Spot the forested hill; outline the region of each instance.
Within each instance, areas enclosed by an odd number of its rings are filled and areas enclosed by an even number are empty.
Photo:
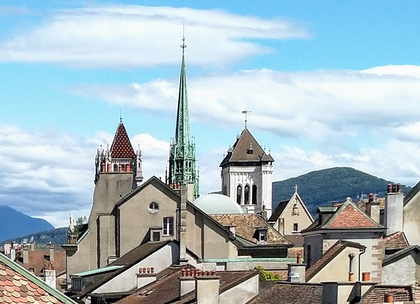
[[[287,200],[293,195],[295,185],[298,185],[298,192],[310,212],[314,215],[318,206],[327,205],[334,201],[344,201],[347,197],[351,197],[354,201],[358,199],[363,195],[367,195],[370,193],[376,193],[380,197],[384,197],[386,192],[388,181],[357,170],[349,167],[336,167],[317,171],[313,171],[303,175],[282,181],[273,182],[273,209],[277,206],[280,201]],[[411,187],[401,185],[404,194],[407,194]]]

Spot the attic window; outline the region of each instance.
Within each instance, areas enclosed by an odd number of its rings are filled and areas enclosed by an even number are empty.
[[[253,154],[254,151],[251,142],[246,152],[248,154]]]
[[[267,227],[260,227],[262,228],[257,228],[255,232],[254,237],[257,238],[259,244],[266,244],[268,241]]]
[[[159,210],[159,204],[155,202],[153,202],[149,204],[148,212],[149,211],[151,213],[157,213]]]

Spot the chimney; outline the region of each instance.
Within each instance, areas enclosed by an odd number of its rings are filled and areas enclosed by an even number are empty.
[[[325,304],[338,304],[338,283],[336,282],[323,282],[322,285],[323,285],[322,294],[322,303]]]
[[[24,243],[22,247],[23,247],[23,264],[28,264],[29,262],[29,245],[26,243]]]
[[[370,192],[368,200],[366,204],[366,212],[375,222],[380,223],[380,204],[381,203],[377,202],[377,196],[375,196],[371,193]]]
[[[54,245],[51,241],[49,244],[48,242],[49,252],[49,256],[50,262],[54,262]]]
[[[140,267],[139,270],[140,271],[136,274],[137,278],[137,289],[142,287],[152,282],[156,281],[156,277],[157,275],[154,271],[154,267]]]
[[[194,270],[190,269],[183,269],[181,272],[181,277],[177,278],[179,279],[179,284],[180,298],[192,291],[195,290],[195,279]]]
[[[11,247],[11,243],[7,243],[9,242],[5,243],[4,244],[3,248],[4,250],[4,254],[8,256],[10,256],[10,252],[12,245]]]
[[[44,273],[44,279],[46,284],[51,287],[55,289],[56,289],[56,273],[54,268],[50,262],[45,268]]]
[[[403,194],[401,191],[401,186],[397,184],[388,184],[387,189],[386,200],[386,204],[385,221],[387,229],[387,235],[403,230]]]
[[[16,258],[16,250],[13,245],[13,243],[10,249],[10,259],[14,261]]]
[[[203,272],[199,271],[196,275],[196,285],[195,287],[197,304],[219,304],[219,293],[220,277],[215,275],[215,272],[208,272],[210,271]]]
[[[384,303],[394,303],[394,298],[393,294],[389,293],[386,293],[384,296]]]

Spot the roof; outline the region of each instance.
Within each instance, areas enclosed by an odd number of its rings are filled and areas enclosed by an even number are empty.
[[[112,159],[113,158],[135,158],[136,156],[123,123],[121,120],[117,128],[110,151]]]
[[[268,221],[270,222],[274,222],[277,221],[280,216],[281,215],[288,204],[290,200],[284,200],[286,201],[281,201],[277,206],[270,217]]]
[[[149,304],[166,303],[195,303],[195,292],[193,291],[187,294],[181,299],[179,297],[180,292],[179,289],[179,281],[178,279],[181,275],[181,270],[187,268],[194,269],[194,267],[190,265],[186,267],[172,266],[158,274],[156,281],[149,284],[139,289],[133,294],[117,302],[120,304],[131,304],[140,303],[144,304],[151,303]],[[215,275],[220,277],[220,291],[223,292],[258,274],[258,271],[253,270],[247,271],[226,271],[216,272]]]
[[[246,304],[275,304],[279,303],[296,304],[313,304],[322,302],[322,291],[323,289],[322,284],[300,283],[279,282],[270,288],[255,297],[250,301]]]
[[[403,206],[404,206],[409,203],[412,198],[420,191],[420,180],[404,197],[403,202]]]
[[[348,247],[352,247],[360,249],[365,249],[366,247],[358,243],[346,241],[339,240],[326,251],[323,256],[310,267],[305,273],[306,281],[308,281],[312,278],[321,270],[341,252],[346,248]]]
[[[180,196],[177,192],[170,188],[167,184],[163,183],[161,179],[157,178],[156,176],[152,176],[145,182],[123,197],[117,202],[116,203],[116,207],[119,207],[125,203],[131,198],[148,186],[152,185],[158,189],[164,194],[176,201],[180,201]]]
[[[23,261],[23,253],[21,249],[20,253],[19,262],[25,269],[34,268],[34,273],[38,276],[42,271],[43,269],[50,265],[51,265],[58,274],[66,269],[66,254],[65,250],[54,250],[54,260],[50,262],[50,253],[49,249],[41,250],[32,250],[28,249],[28,263],[24,264]]]
[[[216,220],[219,224],[226,226],[236,226],[235,230],[235,234],[254,244],[258,244],[258,240],[254,236],[255,232],[257,228],[266,228],[268,236],[268,241],[267,245],[277,245],[281,244],[286,245],[293,245],[288,241],[276,230],[263,219],[263,218],[256,214],[227,214],[225,215],[212,215],[211,217]]]
[[[392,254],[385,257],[382,264],[384,266],[388,265],[403,257],[404,257],[411,252],[415,252],[419,253],[420,251],[420,246],[416,245],[413,245],[400,250]]]
[[[121,273],[125,271],[154,252],[158,250],[173,241],[167,240],[168,241],[156,242],[148,242],[141,245],[133,249],[106,267],[104,267],[108,272],[100,279],[91,285],[83,289],[81,293],[78,293],[78,296],[84,296],[92,292],[96,289],[112,279]],[[97,270],[90,273],[80,273],[77,275],[83,275],[85,276],[98,274]]]
[[[377,223],[357,206],[349,198],[334,212],[334,207],[319,207],[318,210],[319,216],[318,220],[314,221],[308,228],[302,230],[301,233],[323,229],[346,229],[369,228],[377,228],[384,229],[386,228]],[[320,217],[322,220],[321,222]]]
[[[221,194],[207,194],[209,195],[204,195],[195,200],[194,203],[195,205],[208,214],[242,214],[243,212],[242,208],[234,201],[229,197],[225,195]]]
[[[365,293],[362,298],[362,304],[383,304],[385,295],[389,294],[393,295],[394,302],[398,302],[413,301],[412,286],[390,285],[375,285]]]
[[[250,163],[262,163],[273,162],[274,160],[271,155],[266,153],[255,139],[247,128],[245,128],[237,139],[235,143],[232,148],[230,148],[227,154],[221,163],[219,167],[223,167],[229,164]]]
[[[409,244],[405,236],[404,232],[399,231],[389,235],[384,238],[385,246],[385,252],[395,251],[403,249],[409,246]]]
[[[2,254],[0,254],[0,298],[2,302],[11,303],[58,303],[75,304],[75,302],[57,290],[51,287],[18,264],[14,262]]]

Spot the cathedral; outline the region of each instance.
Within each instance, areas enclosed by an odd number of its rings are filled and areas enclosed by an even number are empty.
[[[198,208],[194,203],[199,196],[199,177],[196,167],[196,155],[195,146],[190,133],[185,56],[185,39],[183,39],[181,64],[175,130],[175,136],[170,140],[169,165],[164,182],[154,176],[143,182],[142,163],[142,154],[140,148],[135,151],[130,141],[127,131],[121,118],[111,145],[97,150],[95,161],[95,187],[93,195],[93,204],[87,225],[76,235],[75,230],[70,230],[67,244],[63,245],[67,258],[67,281],[70,285],[70,277],[88,271],[106,271],[107,267],[139,246],[152,242],[175,242],[168,265],[160,264],[166,267],[172,264],[195,263],[209,259],[236,259],[242,255],[260,257],[267,255],[279,257],[287,257],[287,250],[292,244],[266,222],[272,211],[271,180],[274,159],[264,151],[246,127],[220,164],[222,180],[221,194],[204,199]],[[252,226],[246,236],[240,238],[230,226],[233,221],[238,227],[245,222],[254,223],[258,229]],[[217,207],[215,214],[211,215],[205,211],[210,206]],[[228,210],[235,210],[228,218],[222,216]],[[261,245],[269,245],[269,249],[261,248]]]

